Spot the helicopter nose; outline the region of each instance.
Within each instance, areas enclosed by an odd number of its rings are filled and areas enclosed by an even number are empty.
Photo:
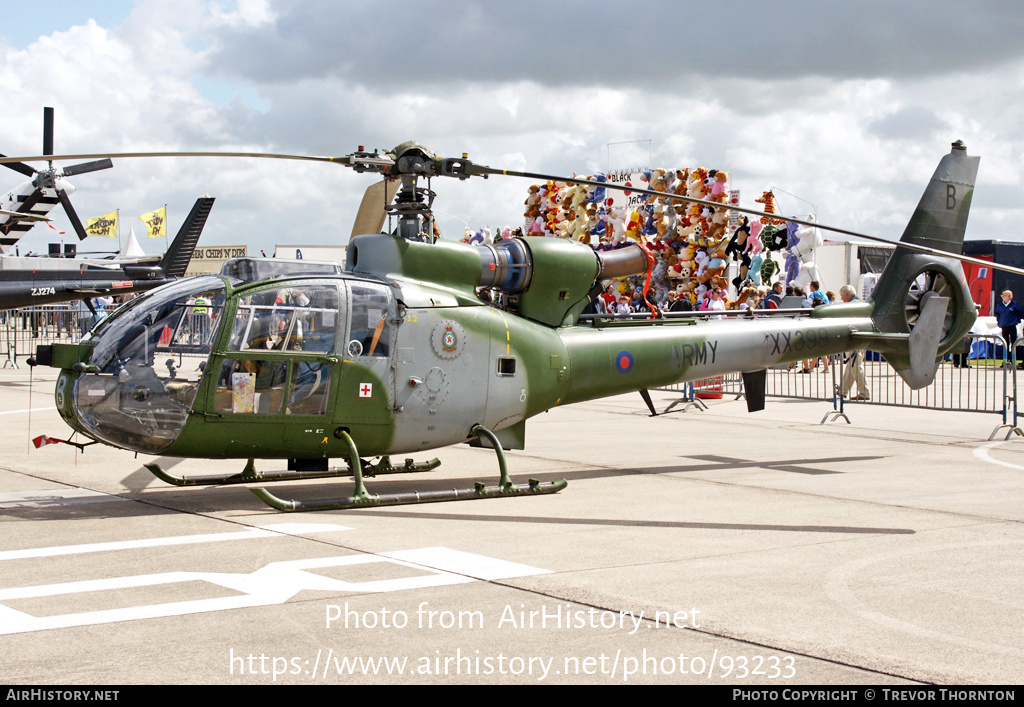
[[[222,307],[224,283],[220,278],[210,276],[181,281],[156,289],[121,308],[100,323],[88,337],[93,349],[87,360],[75,364],[75,416],[88,435],[118,447],[151,454],[163,452],[175,442],[184,428],[202,379]]]

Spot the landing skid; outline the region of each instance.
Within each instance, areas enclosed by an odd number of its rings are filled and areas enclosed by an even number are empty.
[[[557,493],[568,485],[565,479],[543,483],[531,478],[528,484],[514,484],[510,480],[503,450],[496,436],[484,427],[477,425],[471,430],[475,436],[486,438],[494,448],[499,461],[500,477],[498,486],[490,486],[477,482],[474,488],[456,489],[437,491],[373,495],[368,492],[363,481],[362,465],[355,443],[347,433],[342,432],[342,438],[349,448],[352,471],[355,483],[353,496],[313,501],[284,500],[274,495],[264,488],[251,489],[254,494],[272,508],[286,512],[301,511],[339,510],[370,507],[404,505],[422,503]]]
[[[250,459],[240,474],[199,477],[187,477],[170,474],[155,463],[143,465],[155,476],[166,483],[178,486],[225,485],[260,482],[270,482],[304,480],[355,475],[351,467],[329,469],[325,471],[289,472],[262,472],[255,470],[254,459]],[[403,466],[394,466],[388,456],[383,456],[377,464],[369,464],[359,459],[363,474],[370,477],[389,474],[425,472],[440,467],[440,462],[437,458],[417,464],[411,459],[406,459]]]

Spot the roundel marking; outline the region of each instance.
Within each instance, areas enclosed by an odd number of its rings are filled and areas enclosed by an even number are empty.
[[[435,354],[442,359],[453,359],[458,357],[465,347],[465,331],[462,326],[452,320],[443,320],[436,325],[431,334],[431,343]]]
[[[627,351],[621,351],[616,355],[615,362],[616,370],[620,373],[628,373],[632,368],[634,361],[633,356]]]

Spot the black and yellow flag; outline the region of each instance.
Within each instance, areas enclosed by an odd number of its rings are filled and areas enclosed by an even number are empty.
[[[166,206],[144,214],[138,217],[146,224],[149,238],[162,237],[166,237]]]
[[[118,233],[117,226],[118,212],[116,211],[103,216],[87,220],[85,229],[87,234],[96,236],[111,237],[117,237]]]

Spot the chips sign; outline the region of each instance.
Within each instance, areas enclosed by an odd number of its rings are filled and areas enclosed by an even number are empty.
[[[193,255],[193,259],[200,260],[224,260],[235,257],[244,257],[248,255],[247,246],[219,246],[197,247]]]

